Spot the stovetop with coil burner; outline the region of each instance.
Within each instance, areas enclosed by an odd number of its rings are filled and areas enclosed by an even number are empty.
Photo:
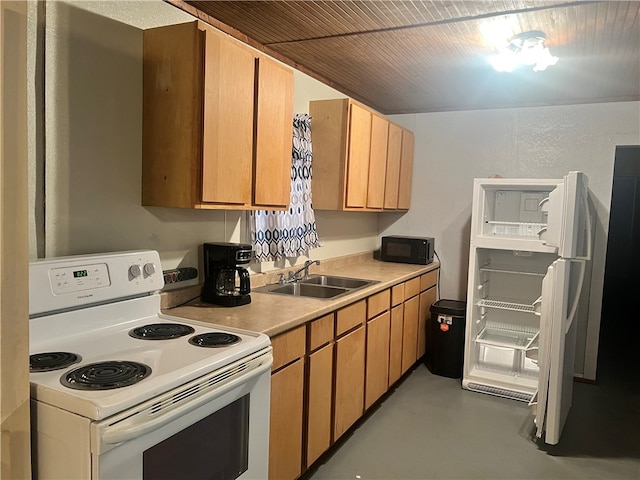
[[[88,294],[98,304],[78,305],[47,312],[47,302],[40,298],[37,305],[31,305],[30,334],[31,372],[30,377],[32,398],[95,420],[100,420],[246,357],[269,346],[269,339],[264,335],[160,314],[160,297],[157,291],[119,297],[103,303],[111,294],[104,290],[121,281],[132,282],[135,290],[157,288],[160,284],[155,280],[144,285],[145,278],[132,280],[129,264],[134,261],[159,263],[157,252],[120,252],[116,258],[96,258],[70,257],[60,266],[57,259],[32,264],[29,269],[33,279],[30,288],[44,285],[39,277],[56,278],[62,270],[73,282],[75,270],[83,272],[81,289],[68,298],[67,303],[83,302]],[[85,264],[100,264],[101,286],[96,287],[97,280],[86,284]],[[50,302],[56,306],[61,305],[59,297]],[[117,295],[122,295],[122,287],[116,287]],[[125,274],[117,274],[124,268]]]

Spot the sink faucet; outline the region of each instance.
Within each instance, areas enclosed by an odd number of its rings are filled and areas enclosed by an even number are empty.
[[[293,282],[301,280],[305,280],[309,278],[309,269],[312,264],[320,265],[320,260],[307,260],[302,267],[294,272],[289,272],[289,277],[288,281]],[[301,272],[305,272],[302,276],[298,276]]]

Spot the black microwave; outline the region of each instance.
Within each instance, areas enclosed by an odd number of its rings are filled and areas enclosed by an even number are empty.
[[[434,237],[399,236],[383,236],[380,254],[380,259],[389,262],[416,264],[425,265],[433,262],[434,250]]]

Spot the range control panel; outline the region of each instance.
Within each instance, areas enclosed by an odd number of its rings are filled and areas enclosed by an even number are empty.
[[[150,251],[132,251],[93,255],[61,257],[37,260],[30,263],[29,281],[30,295],[30,315],[67,309],[94,303],[102,303],[152,293],[163,288],[164,281],[158,252]]]
[[[53,269],[49,271],[50,280],[53,293],[57,294],[61,294],[80,291],[97,288],[106,287],[111,284],[107,265],[103,264],[88,265],[76,267],[70,267]]]

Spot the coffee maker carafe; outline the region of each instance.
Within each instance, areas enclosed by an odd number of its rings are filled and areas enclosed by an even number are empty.
[[[250,282],[249,271],[238,265],[247,264],[251,261],[252,246],[247,244],[227,243],[204,243],[203,248],[205,279],[202,295],[202,301],[224,306],[237,306],[251,303],[250,290]]]

